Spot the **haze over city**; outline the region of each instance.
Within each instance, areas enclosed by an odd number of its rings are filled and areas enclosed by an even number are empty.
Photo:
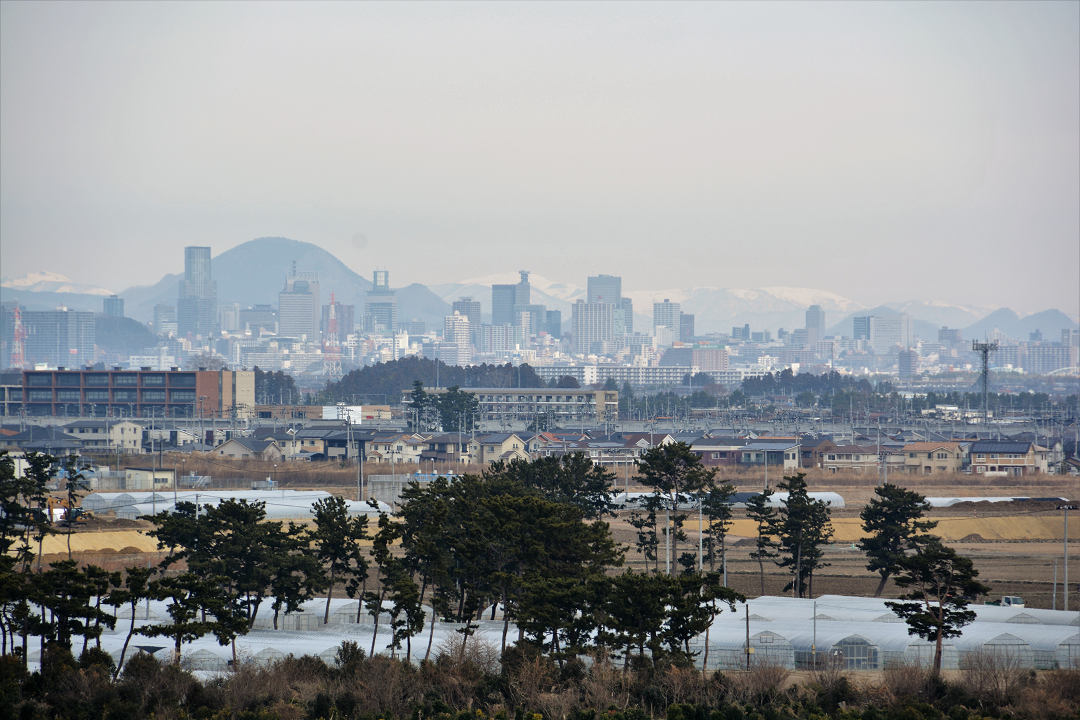
[[[319,4],[4,3],[0,7],[0,262],[5,279],[44,270],[117,291],[178,271],[184,245],[209,245],[218,253],[255,237],[280,234],[323,246],[365,278],[373,268],[389,268],[400,284],[458,282],[524,268],[567,283],[601,271],[621,275],[628,288],[797,286],[827,289],[871,304],[919,298],[1032,312],[1055,306],[1076,317],[1080,258],[1080,4],[1060,3]]]

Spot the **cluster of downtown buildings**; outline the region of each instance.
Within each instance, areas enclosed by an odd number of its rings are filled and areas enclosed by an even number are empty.
[[[416,354],[452,365],[527,363],[546,381],[571,376],[584,386],[611,381],[636,387],[658,388],[684,385],[687,376],[707,375],[710,382],[733,388],[746,378],[790,368],[798,372],[883,373],[909,380],[923,374],[969,369],[977,362],[960,330],[940,327],[935,338],[916,337],[909,317],[903,313],[855,315],[849,336],[829,333],[825,311],[817,304],[806,309],[804,327],[777,331],[736,326],[728,333],[697,333],[694,316],[669,299],[653,303],[651,325],[642,329],[618,276],[599,275],[588,277],[586,296],[571,304],[569,316],[534,301],[528,272],[521,270],[519,282],[490,286],[490,316],[473,296],[454,299],[440,329],[400,317],[397,298],[387,271],[376,270],[361,307],[336,301],[333,289],[321,288],[318,274],[292,266],[275,304],[219,303],[209,247],[185,247],[184,270],[176,303],[155,305],[151,327],[158,343],[138,354],[108,357],[97,347],[95,314],[64,309],[40,311],[5,303],[0,321],[0,367],[19,369],[114,367],[161,371],[193,364],[190,359],[216,356],[233,369],[283,370],[293,375],[303,389],[316,389],[353,368]],[[1066,329],[1060,339],[1034,335],[1022,341],[1004,339],[990,358],[991,367],[1009,368],[1041,376],[1077,366],[1078,333]],[[103,298],[103,315],[124,317],[123,298]]]

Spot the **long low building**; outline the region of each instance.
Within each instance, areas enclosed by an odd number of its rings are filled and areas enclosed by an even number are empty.
[[[475,395],[479,403],[479,419],[484,422],[517,424],[545,417],[554,423],[596,423],[615,422],[618,417],[619,395],[617,391],[576,388],[458,388],[463,392]],[[428,389],[429,394],[446,392],[446,388]],[[406,402],[410,399],[408,393],[404,393],[403,398]]]
[[[110,370],[80,369],[64,369],[22,372],[22,402],[14,406],[10,399],[6,402],[7,412],[22,412],[31,417],[63,416],[68,417],[194,417],[212,418],[229,417],[250,417],[255,409],[254,371],[206,370],[122,370],[117,367]]]

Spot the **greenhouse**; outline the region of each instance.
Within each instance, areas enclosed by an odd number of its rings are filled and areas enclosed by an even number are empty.
[[[752,666],[777,666],[791,669],[795,668],[794,649],[786,637],[770,630],[754,631],[750,638],[750,662]],[[708,648],[707,669],[716,670],[737,670],[746,668],[746,648],[745,635],[741,637],[734,634],[728,634],[716,640],[710,634]],[[691,642],[691,650],[703,659],[705,649],[703,636],[695,643]]]
[[[907,625],[897,621],[881,599],[827,596],[813,600],[766,596],[735,604],[735,612],[720,612],[709,629],[707,658],[704,633],[689,643],[697,664],[716,670],[738,670],[746,667],[748,634],[751,665],[801,669],[832,665],[849,671],[878,670],[895,664],[932,664],[935,644],[909,634]],[[943,642],[942,668],[953,670],[987,657],[1020,668],[1045,669],[1080,666],[1080,634],[1075,623],[1080,613],[1072,612],[978,606],[976,621],[963,628],[961,636]],[[371,615],[352,598],[331,598],[329,624],[322,624],[327,599],[318,597],[302,604],[300,612],[279,614],[276,631],[271,597],[262,600],[252,631],[235,639],[238,661],[266,664],[289,655],[314,655],[334,663],[341,642],[348,639],[369,653],[373,639],[376,653],[390,654],[389,600],[380,616],[377,635]],[[130,658],[142,648],[152,650],[159,660],[169,659],[173,642],[167,637],[148,637],[138,634],[138,627],[169,622],[166,602],[152,601],[138,605],[135,619],[136,631],[125,657]],[[193,671],[212,673],[226,672],[232,665],[232,647],[221,646],[211,634],[183,645],[182,662]],[[469,643],[482,642],[498,649],[503,639],[504,622],[485,613]],[[130,610],[122,607],[117,614],[124,619],[101,636],[101,646],[117,660],[126,637]],[[461,642],[460,623],[436,622],[432,650]],[[432,609],[424,607],[428,622],[412,643],[412,660],[417,661],[427,650]],[[511,624],[506,635],[510,644],[518,637],[517,628]],[[39,661],[37,644],[31,641],[29,660]]]
[[[786,667],[809,668],[829,657],[849,670],[873,670],[897,663],[930,665],[934,658],[935,644],[908,633],[908,627],[885,605],[886,599],[826,596],[813,600],[764,596],[736,606],[736,613],[725,612],[716,617],[709,634],[709,667],[745,666],[746,633],[749,628],[754,656],[761,652],[759,640],[768,637],[773,655]],[[1037,609],[973,606],[978,619],[964,628],[961,636],[943,641],[942,668],[960,668],[966,656],[993,655],[1025,668],[1075,667],[1080,661],[1080,635],[1073,628],[1080,618],[1080,613]],[[792,660],[787,662],[785,644],[791,647]],[[703,637],[695,647],[703,651]]]
[[[187,498],[179,497],[179,502],[195,502],[197,497],[199,507],[214,506],[225,500],[233,499],[264,503],[265,514],[267,519],[311,519],[313,504],[330,495],[325,493],[286,491],[272,491],[266,492],[252,491],[245,493],[219,494],[215,493],[190,493]],[[118,519],[133,519],[162,512],[173,512],[174,504],[171,494],[150,494],[122,493],[121,497],[128,497],[126,501],[104,507],[103,512],[113,511]],[[345,500],[345,506],[349,515],[362,515],[393,511],[386,503],[378,502],[375,509],[367,502]],[[143,494],[147,497],[135,497]]]

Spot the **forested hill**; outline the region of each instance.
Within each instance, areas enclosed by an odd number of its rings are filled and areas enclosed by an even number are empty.
[[[329,383],[319,395],[320,402],[364,402],[385,404],[398,402],[402,392],[410,389],[417,379],[426,387],[545,387],[544,383],[528,365],[514,366],[508,363],[504,365],[481,365],[465,367],[451,366],[439,361],[410,356],[399,360],[382,363],[349,372],[337,382]]]

